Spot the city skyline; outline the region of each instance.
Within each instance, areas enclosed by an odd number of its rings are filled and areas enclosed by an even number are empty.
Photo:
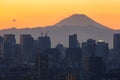
[[[120,80],[120,25],[119,20],[120,22],[120,0],[95,0],[89,1],[91,0],[0,0],[0,80]]]
[[[32,28],[40,26],[41,27],[52,25],[53,25],[63,19],[73,14],[85,14],[96,21],[110,28],[115,29],[120,29],[119,27],[120,13],[119,8],[120,10],[120,5],[119,7],[120,1],[118,0],[108,0],[104,1],[104,0],[99,1],[95,0],[90,1],[86,0],[82,1],[76,0],[68,0],[64,1],[64,0],[59,1],[51,0],[52,1],[44,0],[25,0],[27,1],[21,0],[1,0],[0,3],[0,25],[1,23],[0,29],[13,28],[11,27],[22,28]]]
[[[50,36],[46,35],[42,35],[37,38],[39,39],[35,39],[30,35],[32,34],[21,34],[20,37],[20,44],[16,43],[15,34],[4,34],[4,37],[0,36],[0,79],[3,80],[109,80],[114,80],[112,79],[119,80],[120,78],[119,76],[120,72],[120,67],[119,69],[120,61],[119,54],[120,50],[119,45],[120,38],[120,34],[114,34],[113,41],[114,46],[113,49],[109,48],[109,44],[102,40],[97,41],[93,39],[89,39],[81,44],[79,42],[77,36],[77,34],[74,34],[67,36],[69,45],[68,47],[64,47],[64,44],[58,43],[53,49],[51,46],[51,42],[52,40]]]

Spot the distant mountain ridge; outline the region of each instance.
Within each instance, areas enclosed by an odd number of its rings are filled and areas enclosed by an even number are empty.
[[[73,15],[69,17],[64,19],[53,26],[78,26],[82,27],[91,26],[93,25],[100,28],[107,29],[111,29],[107,27],[102,25],[103,24],[100,24],[96,22],[87,16],[83,14],[73,14]]]
[[[0,33],[1,35],[6,34],[16,34],[16,38],[18,43],[19,41],[19,35],[22,34],[31,34],[36,40],[38,36],[41,36],[41,32],[45,32],[44,33],[48,31],[51,33],[47,34],[51,37],[52,45],[52,47],[56,47],[54,46],[59,42],[63,43],[66,46],[68,46],[68,38],[70,34],[77,34],[78,36],[78,40],[81,42],[83,42],[90,38],[97,40],[101,39],[106,41],[106,42],[110,43],[110,46],[112,46],[113,40],[113,35],[116,31],[109,28],[103,25],[98,23],[87,16],[83,14],[75,14],[71,16],[64,19],[52,26],[47,27],[43,28],[42,27],[30,28],[20,29],[12,28],[10,29],[0,30]],[[117,31],[118,34],[120,31]]]

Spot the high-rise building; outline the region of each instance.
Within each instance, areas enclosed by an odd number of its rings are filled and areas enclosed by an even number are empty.
[[[15,36],[14,34],[5,34],[4,37],[3,44],[2,48],[3,46],[2,52],[3,50],[4,58],[7,63],[14,62],[15,58],[15,47],[16,43]]]
[[[35,62],[37,75],[35,76],[37,76],[37,80],[48,80],[48,55],[42,53],[38,53],[36,57],[36,58]]]
[[[21,53],[21,45],[20,44],[16,44],[15,49],[15,60],[16,64],[19,64],[20,66],[21,62],[21,56],[22,58]]]
[[[62,51],[59,50],[62,49],[63,46],[61,44],[61,48],[60,45],[58,50],[58,48],[54,48],[46,49],[44,52],[44,54],[48,55],[48,59],[49,63],[48,62],[49,74],[49,80],[64,80],[64,67],[62,66],[62,62],[64,58],[63,53],[62,55]],[[63,57],[63,58],[62,59],[62,57]]]
[[[84,73],[84,79],[87,80],[101,80],[103,71],[103,64],[102,57],[99,57],[91,56],[89,57],[84,57],[83,59]]]
[[[77,34],[73,34],[75,35],[69,35],[69,48],[79,48],[80,46],[80,45],[77,39]]]
[[[34,40],[31,36],[30,34],[23,34],[21,35],[20,36],[20,43],[21,49],[21,53],[22,57],[21,55],[22,60],[21,58],[22,61],[20,61],[24,64],[25,63],[29,63],[33,62],[33,51],[34,47],[33,46]]]
[[[44,51],[46,49],[52,48],[51,47],[51,42],[50,37],[46,35],[47,36],[42,36],[38,38],[39,40],[38,41],[38,45],[40,49]]]
[[[81,68],[82,57],[82,53],[81,48],[69,48],[66,50],[65,57],[65,66],[68,67],[77,68]]]
[[[64,65],[65,64],[64,66],[65,70],[65,80],[84,80],[82,78],[83,76],[82,75],[83,71],[82,66],[82,53],[81,48],[67,48],[65,55]]]
[[[4,53],[3,55],[2,50],[3,46],[2,48],[3,44],[3,38],[4,37],[0,36],[0,57],[3,57]]]
[[[114,49],[116,53],[120,53],[120,34],[114,34],[113,39],[113,43]]]
[[[82,44],[82,48],[83,56],[95,56],[96,43],[96,41],[92,39],[88,39],[87,42],[83,42]]]
[[[63,45],[63,44],[58,43],[56,47],[59,51],[60,49],[61,55],[61,59],[62,61],[65,57],[65,53],[66,49]]]
[[[107,42],[106,44],[104,40],[99,40],[96,45],[96,49],[95,53],[96,51],[95,55],[101,57],[102,57],[104,62],[107,62],[109,53],[109,47]]]
[[[45,52],[43,53],[48,55],[49,64],[49,68],[60,67],[61,59],[61,53],[59,49],[53,48],[49,48],[51,49],[47,49],[44,51]]]
[[[92,39],[88,39],[87,42],[87,44],[88,54],[90,54],[90,56],[95,56],[95,51],[96,45],[96,41]]]
[[[81,46],[82,51],[82,55],[85,56],[89,56],[87,48],[87,42],[82,42],[82,48]]]

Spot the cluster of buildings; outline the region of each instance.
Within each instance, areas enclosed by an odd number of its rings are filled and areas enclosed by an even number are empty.
[[[0,37],[0,80],[119,80],[120,78],[120,34],[114,34],[113,41],[114,45],[113,49],[109,49],[109,44],[102,40],[97,41],[93,39],[89,39],[81,44],[79,42],[77,38],[77,34],[69,35],[69,46],[68,48],[64,47],[61,43],[58,43],[55,48],[51,48],[51,42],[50,37],[46,35],[45,36],[41,35],[36,41],[30,34],[21,34],[20,37],[20,42],[18,45],[16,42],[15,35],[13,34],[4,34],[6,35]]]

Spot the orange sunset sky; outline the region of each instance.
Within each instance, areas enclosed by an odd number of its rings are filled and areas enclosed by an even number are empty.
[[[52,25],[58,22],[64,18],[69,16],[73,14],[85,14],[96,21],[100,23],[113,29],[120,29],[120,0],[0,0],[0,29],[13,28],[11,27],[22,28],[31,28],[40,26],[42,27],[50,25]],[[17,21],[13,21],[14,18]]]

